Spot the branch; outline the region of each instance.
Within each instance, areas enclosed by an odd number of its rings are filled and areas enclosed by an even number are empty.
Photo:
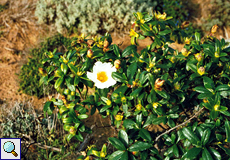
[[[191,118],[184,122],[172,128],[161,134],[157,137],[156,137],[155,141],[158,141],[160,137],[161,137],[166,134],[174,130],[179,127],[183,126],[189,122],[194,118],[196,117],[203,111],[204,107],[202,108],[191,117]]]

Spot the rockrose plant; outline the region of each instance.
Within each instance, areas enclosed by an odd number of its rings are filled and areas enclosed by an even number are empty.
[[[82,120],[88,118],[88,107],[92,115],[97,110],[104,117],[109,116],[112,124],[119,130],[117,137],[110,137],[109,141],[117,150],[110,154],[104,144],[100,151],[94,147],[90,147],[87,156],[80,155],[79,159],[108,159],[112,160],[147,159],[155,160],[162,159],[201,159],[205,160],[229,158],[230,152],[229,146],[230,138],[230,114],[229,109],[230,105],[230,57],[230,48],[226,48],[226,41],[215,38],[215,34],[217,30],[213,30],[209,36],[202,38],[197,32],[194,36],[186,38],[186,43],[181,51],[175,50],[169,46],[173,41],[169,38],[176,28],[176,26],[165,13],[157,12],[153,15],[138,12],[133,14],[136,19],[130,33],[132,44],[122,51],[116,44],[112,44],[112,38],[107,33],[104,37],[89,39],[83,35],[76,38],[71,44],[76,48],[65,53],[59,53],[53,52],[51,57],[47,53],[47,58],[43,60],[44,68],[47,74],[42,78],[41,83],[53,83],[55,88],[62,96],[61,100],[53,98],[45,104],[44,111],[51,115],[56,107],[59,113],[59,117],[64,124],[64,129],[70,133],[66,136],[68,140],[74,138],[80,141],[84,140],[82,133],[91,131],[84,124]],[[144,39],[149,37],[153,43],[137,53],[138,39]],[[154,124],[162,128],[162,131],[154,132],[151,129]],[[93,94],[88,95],[89,88],[93,89]]]

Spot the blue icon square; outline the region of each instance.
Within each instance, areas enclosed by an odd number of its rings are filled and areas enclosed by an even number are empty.
[[[21,160],[21,138],[0,138],[0,148],[1,146],[0,153],[0,160]]]

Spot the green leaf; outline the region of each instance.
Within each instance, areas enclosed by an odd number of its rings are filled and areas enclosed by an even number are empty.
[[[202,149],[201,148],[197,148],[195,147],[193,148],[188,150],[186,157],[190,159],[195,159],[199,154]]]
[[[74,86],[77,86],[80,81],[80,77],[79,76],[75,76],[74,81]]]
[[[113,137],[110,137],[108,138],[110,142],[115,148],[119,150],[124,150],[122,151],[126,150],[126,148],[124,144],[118,139]]]
[[[123,130],[120,130],[118,134],[119,140],[126,146],[124,147],[128,147],[128,145],[129,141],[127,133]]]
[[[217,86],[215,90],[218,91],[225,91],[230,90],[230,87],[226,84],[221,85]]]
[[[176,144],[174,144],[173,147],[173,152],[176,157],[179,157],[179,152],[178,148]]]
[[[70,141],[73,137],[75,135],[71,134],[68,134],[66,138],[67,138],[67,141]]]
[[[189,72],[190,68],[193,72],[197,72],[197,68],[196,65],[195,65],[191,62],[190,61],[186,64],[186,68]]]
[[[187,128],[183,128],[182,131],[185,137],[193,144],[198,144],[196,143],[200,141],[198,137],[194,134],[195,133]]]
[[[209,152],[206,148],[206,146],[202,152],[202,159],[207,160],[213,160],[213,159],[210,153]]]
[[[152,125],[152,119],[156,118],[156,116],[152,114],[148,116],[147,119],[144,124],[143,127],[144,128],[150,125],[151,123]]]
[[[215,85],[214,87],[214,84],[213,80],[206,76],[203,76],[203,82],[206,89],[214,89]]]
[[[66,64],[62,63],[61,66],[61,70],[64,74],[65,76],[68,70],[68,66]]]
[[[41,86],[43,84],[47,85],[48,83],[48,76],[42,76],[39,81],[39,86]]]
[[[100,157],[100,152],[95,150],[92,150],[92,154],[97,157]]]
[[[226,148],[222,145],[218,145],[220,148],[224,150],[226,154],[230,156],[230,149]]]
[[[136,62],[132,63],[128,68],[127,71],[127,75],[128,79],[132,79],[135,74],[135,73],[137,69],[137,63]]]
[[[84,119],[88,118],[88,115],[86,114],[83,114],[76,116],[80,119]]]
[[[135,98],[139,96],[139,94],[142,90],[144,88],[140,87],[136,89],[130,94],[130,96]]]
[[[152,88],[154,88],[154,83],[155,85],[154,78],[153,74],[150,73],[149,75],[149,73],[147,74],[145,75],[147,76],[149,81]]]
[[[160,91],[156,89],[155,88],[155,92],[161,96],[162,97],[166,99],[170,98],[169,97],[169,95],[164,91]]]
[[[122,57],[125,57],[137,51],[137,46],[135,45],[131,45],[127,47],[127,49],[126,47],[122,53]]]
[[[118,57],[120,57],[120,51],[119,47],[115,44],[113,46],[114,54]]]
[[[141,24],[140,27],[141,30],[145,32],[148,31],[150,31],[150,29],[148,25],[146,24]]]
[[[120,159],[123,160],[129,160],[128,151],[125,151],[122,155]]]
[[[57,89],[61,86],[64,80],[64,77],[61,77],[57,79],[54,85],[54,88]]]
[[[137,125],[134,121],[130,119],[126,119],[125,121],[124,119],[123,126],[127,129],[133,129],[135,125],[136,127]]]
[[[158,117],[152,120],[152,124],[156,124],[156,125],[161,123],[165,121],[166,119],[166,117],[162,116],[163,117]]]
[[[139,132],[140,137],[148,141],[149,142],[153,141],[152,140],[150,133],[146,130],[142,128]]]
[[[52,102],[51,101],[47,101],[44,106],[43,109],[44,112],[46,112],[50,106]]]
[[[204,94],[212,93],[210,91],[205,88],[201,86],[197,86],[199,87],[195,87],[194,90],[200,93],[206,93]]]
[[[206,129],[203,133],[202,137],[201,138],[202,145],[205,146],[208,142],[211,134],[211,130],[210,129]]]
[[[139,127],[141,126],[142,122],[143,119],[142,114],[140,114],[136,116],[136,122]]]
[[[220,111],[221,113],[225,115],[230,117],[230,113],[227,111]]]
[[[76,76],[78,71],[77,66],[76,68],[73,64],[69,63],[68,62],[68,66],[72,72],[73,72]]]
[[[129,147],[129,151],[131,152],[136,151],[143,151],[148,149],[153,146],[152,145],[152,144],[147,143],[139,141],[135,143]]]
[[[119,150],[114,152],[110,155],[110,156],[108,160],[117,160],[121,159],[122,155],[126,152],[124,151]]]
[[[163,36],[168,34],[171,33],[171,30],[163,30],[165,31],[160,31],[158,34]]]
[[[226,136],[227,142],[230,142],[230,125],[229,121],[226,120],[225,122],[225,126]]]
[[[65,118],[62,118],[62,122],[66,124],[69,124],[73,122],[73,118],[69,117]]]
[[[213,158],[214,156],[214,159],[219,160],[221,160],[221,156],[219,152],[216,150],[210,147],[209,146],[209,150]]]
[[[80,132],[78,131],[76,135],[74,136],[81,142],[83,142],[84,139]]]
[[[201,36],[200,33],[196,32],[195,33],[195,40],[199,42],[201,40]]]
[[[209,93],[205,93],[199,94],[197,98],[199,99],[203,99],[208,98],[213,96],[213,95],[210,91]]]
[[[117,72],[112,72],[112,78],[116,81],[120,82],[124,82],[127,81],[123,78],[122,74],[121,74]]]

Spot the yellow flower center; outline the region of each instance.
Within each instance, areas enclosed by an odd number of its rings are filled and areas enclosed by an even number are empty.
[[[97,75],[97,79],[101,82],[103,83],[107,81],[108,79],[108,77],[105,71],[100,71],[102,72],[98,72]]]

